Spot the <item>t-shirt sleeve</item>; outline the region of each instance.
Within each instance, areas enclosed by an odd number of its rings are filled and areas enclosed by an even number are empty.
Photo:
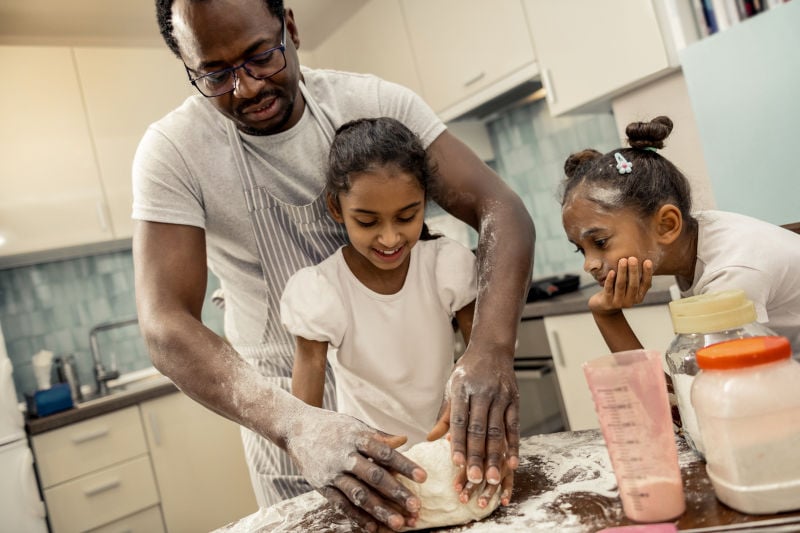
[[[399,84],[380,79],[378,89],[379,107],[382,115],[394,118],[403,123],[419,137],[424,148],[428,147],[447,127],[425,101],[413,91]]]
[[[346,320],[340,295],[332,283],[313,266],[298,271],[289,279],[283,293],[280,304],[281,320],[283,325],[292,335],[315,341],[326,342],[337,348],[341,343],[346,327]]]
[[[205,217],[201,191],[193,180],[184,160],[172,142],[159,130],[154,126],[150,126],[140,142],[134,157],[132,168],[133,190],[133,218],[148,221],[188,225],[205,228]]]
[[[476,258],[470,250],[454,240],[441,236],[437,241],[437,245],[435,275],[439,297],[444,307],[452,314],[461,309],[476,298],[477,292]]]
[[[758,322],[764,323],[769,321],[766,305],[770,296],[769,292],[772,283],[765,272],[752,268],[732,266],[718,271],[711,276],[697,294],[703,294],[734,289],[741,289],[754,304]]]

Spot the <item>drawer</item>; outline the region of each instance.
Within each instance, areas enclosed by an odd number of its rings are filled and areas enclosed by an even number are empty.
[[[164,533],[165,531],[160,506],[154,506],[93,530],[89,533]]]
[[[524,357],[551,357],[551,352],[544,323],[544,319],[538,318],[539,319],[522,320],[518,328],[517,339],[517,343],[515,353],[515,357],[519,358]]]
[[[34,436],[32,442],[42,486],[46,488],[91,472],[96,471],[147,452],[147,448],[138,407],[135,406],[80,422],[55,430]]]
[[[148,454],[76,479],[45,490],[44,493],[53,533],[64,533],[86,531],[109,523],[160,503]]]

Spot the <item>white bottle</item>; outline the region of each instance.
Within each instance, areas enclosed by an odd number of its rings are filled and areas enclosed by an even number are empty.
[[[665,354],[666,361],[676,398],[681,420],[683,435],[688,444],[700,454],[704,454],[704,444],[700,435],[695,413],[690,398],[692,384],[699,369],[696,362],[695,355],[698,349],[722,341],[755,336],[776,335],[772,330],[756,322],[755,306],[742,290],[727,290],[703,294],[672,301],[669,305],[673,328],[676,335]]]
[[[800,445],[800,363],[792,359],[791,345],[785,337],[771,336],[738,339],[715,344],[697,351],[697,361],[701,369],[694,381],[691,396],[705,447],[707,472],[719,500],[736,510],[751,514],[769,514],[800,509],[800,461],[797,456]]]

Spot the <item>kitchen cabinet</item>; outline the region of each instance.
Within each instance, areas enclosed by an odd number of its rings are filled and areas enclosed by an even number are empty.
[[[113,237],[110,225],[106,223],[106,208],[90,132],[83,106],[83,97],[71,49],[64,47],[0,46],[0,68],[6,81],[0,85],[0,158],[2,162],[0,196],[0,241],[6,241],[0,248],[0,256],[107,240]]]
[[[6,240],[0,248],[0,257],[128,238],[132,235],[131,210],[132,203],[131,168],[134,151],[147,126],[178,105],[192,90],[178,61],[165,49],[123,48],[80,48],[49,46],[0,46],[0,68],[11,75],[0,90],[0,157],[3,162],[0,202],[0,237]]]
[[[31,439],[49,518],[53,533],[80,531],[127,531],[147,533],[160,532],[209,531],[255,511],[257,507],[245,460],[238,425],[211,412],[178,391],[154,398],[105,414],[33,435]]]
[[[522,3],[518,0],[509,0],[491,4],[478,0],[402,0],[402,6],[425,99],[444,120],[450,120],[477,104],[535,76],[538,72],[532,43]],[[470,99],[476,99],[471,105]]]
[[[155,475],[161,499],[161,505],[167,532],[195,531],[209,531],[255,511],[257,507],[246,464],[238,425],[210,411],[181,393],[176,393],[140,403],[140,406]]]
[[[312,52],[314,66],[345,71],[373,74],[387,80],[403,85],[421,95],[421,86],[417,72],[411,45],[401,11],[400,0],[373,0],[367,2]]]
[[[608,0],[601,2],[593,0],[523,0],[551,115],[559,115],[569,112],[584,112],[608,108],[610,98],[641,84],[673,71],[678,67],[672,37],[663,31],[659,20],[663,18],[656,1],[630,0]]]
[[[133,226],[131,215],[132,203],[131,166],[136,149],[147,127],[175,108],[195,91],[188,81],[185,71],[179,60],[166,48],[141,49],[137,48],[86,47],[74,49],[76,66],[85,103],[85,112],[91,133],[99,172],[114,238],[126,238],[132,236]]]
[[[582,364],[587,361],[606,354],[610,352],[595,323],[590,312],[549,316],[544,317],[544,323],[555,366],[564,407],[570,431],[599,428],[599,424],[591,395],[583,373]],[[625,315],[644,348],[657,350],[663,354],[672,341],[674,336],[668,305],[647,305],[624,310]]]
[[[51,527],[54,533],[90,530],[154,507],[159,520],[150,520],[157,523],[161,519],[158,510],[159,496],[150,462],[138,408],[134,406],[90,419],[32,437],[32,443]]]

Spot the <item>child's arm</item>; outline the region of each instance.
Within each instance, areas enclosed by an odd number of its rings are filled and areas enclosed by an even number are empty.
[[[631,307],[643,301],[645,295],[651,286],[653,271],[652,261],[644,260],[640,276],[637,257],[621,258],[618,263],[618,269],[608,273],[602,290],[589,299],[589,306],[599,330],[610,350],[615,352],[642,348],[642,345],[631,328],[621,309]]]
[[[475,302],[474,300],[462,308],[455,313],[456,320],[463,337],[465,345],[469,344],[471,334],[474,315]]]
[[[291,390],[293,395],[310,405],[322,408],[325,379],[325,373],[328,343],[310,340],[300,337],[296,337],[296,348],[292,374],[292,381]]]

